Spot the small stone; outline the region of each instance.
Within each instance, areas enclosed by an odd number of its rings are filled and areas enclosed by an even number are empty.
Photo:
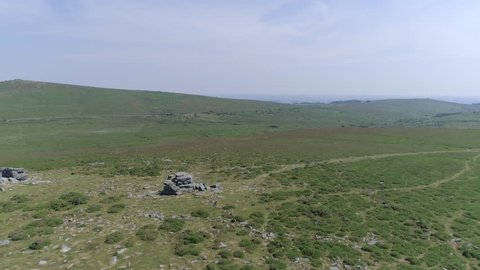
[[[70,247],[65,244],[62,244],[61,251],[62,253],[66,253],[70,251],[71,249]]]
[[[6,246],[10,244],[10,240],[6,239],[4,240],[0,240],[0,246]]]
[[[126,248],[124,248],[122,249],[118,251],[117,250],[117,254],[121,255],[127,251],[129,249]]]
[[[40,260],[38,263],[39,266],[43,266],[47,265],[48,262],[45,260]]]
[[[112,266],[116,264],[118,260],[117,256],[113,256],[110,262],[110,266],[111,264]]]

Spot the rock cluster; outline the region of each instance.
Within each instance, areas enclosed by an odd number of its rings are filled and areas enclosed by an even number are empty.
[[[0,168],[1,174],[1,182],[12,182],[23,181],[27,180],[28,175],[27,174],[25,169],[21,168]]]
[[[0,240],[0,246],[6,246],[10,244],[10,240],[6,239],[4,240]]]
[[[196,183],[194,176],[188,173],[184,172],[179,172],[168,176],[167,180],[164,181],[164,187],[160,194],[161,195],[180,195],[186,192],[205,191],[212,189],[216,192],[220,192],[220,187],[218,184],[211,186],[209,186],[204,183]]]
[[[144,214],[144,217],[153,219],[164,220],[165,217],[164,214],[157,211],[150,211],[152,212],[148,212]]]

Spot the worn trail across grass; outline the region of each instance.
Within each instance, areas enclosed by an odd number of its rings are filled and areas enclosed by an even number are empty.
[[[472,230],[472,225],[478,225],[478,204],[474,198],[478,195],[478,180],[480,149],[429,151],[403,153],[396,153],[339,158],[308,163],[283,165],[256,178],[268,181],[268,188],[262,189],[262,202],[276,205],[270,211],[271,226],[278,229],[279,223],[286,225],[285,234],[272,250],[280,254],[295,251],[281,250],[280,246],[296,246],[301,250],[309,249],[322,250],[316,255],[311,255],[312,262],[323,256],[339,259],[334,266],[351,265],[359,261],[370,261],[368,269],[477,269],[478,229]]]
[[[480,149],[468,149],[466,150],[459,150],[437,151],[410,152],[405,152],[385,154],[372,155],[358,156],[347,157],[341,158],[336,158],[322,161],[314,162],[303,163],[282,165],[280,169],[268,173],[264,175],[283,172],[295,169],[309,166],[313,166],[323,164],[346,163],[356,162],[364,160],[373,159],[379,159],[391,157],[413,156],[422,155],[436,154],[453,153],[461,153],[480,152]]]

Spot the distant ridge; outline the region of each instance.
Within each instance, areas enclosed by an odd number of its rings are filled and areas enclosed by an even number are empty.
[[[167,92],[103,88],[33,81],[17,79],[13,80],[0,82],[0,98],[3,104],[9,104],[9,106],[0,106],[0,114],[4,117],[24,117],[86,115],[117,115],[183,113],[199,113],[208,111],[223,112],[230,112],[262,110],[266,107],[273,108],[284,107],[284,105],[271,102],[229,99]]]
[[[234,123],[238,121],[251,123],[261,121],[278,123],[284,122],[295,128],[311,128],[339,126],[451,126],[480,126],[477,112],[480,112],[480,106],[428,99],[391,99],[366,101],[358,100],[349,100],[320,103],[289,104],[272,102],[223,98],[155,91],[115,89],[31,81],[17,79],[0,82],[0,99],[4,105],[0,107],[0,119],[61,118],[86,118],[104,117],[177,115],[216,114],[219,121]],[[214,121],[211,116],[209,121]]]

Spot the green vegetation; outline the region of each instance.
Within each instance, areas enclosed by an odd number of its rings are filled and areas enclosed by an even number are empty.
[[[172,218],[170,219],[165,220],[165,221],[159,228],[160,230],[164,230],[170,232],[178,232],[182,230],[185,224],[185,221],[183,220]]]
[[[151,223],[140,228],[136,233],[137,237],[141,240],[146,241],[153,241],[157,239],[158,238],[158,234],[157,227]]]
[[[50,204],[50,208],[56,211],[58,211],[71,208],[79,205],[84,204],[88,201],[88,197],[86,195],[76,192],[69,192],[68,194],[64,194],[60,196],[57,200],[51,202]]]
[[[93,204],[89,205],[86,209],[86,212],[91,213],[95,212],[99,212],[102,208],[102,205],[98,204]]]
[[[209,212],[203,209],[198,209],[200,210],[196,210],[191,213],[192,217],[208,218],[210,214],[209,213]]]
[[[35,241],[29,246],[29,249],[34,250],[40,250],[44,248],[44,247],[49,245],[50,243],[51,242],[47,239],[39,239]]]
[[[125,237],[123,233],[119,231],[115,232],[114,232],[106,236],[105,243],[108,244],[115,244],[123,240],[124,240]]]
[[[46,260],[52,269],[85,269],[114,268],[157,269],[160,265],[194,269],[327,269],[331,266],[376,269],[478,269],[480,259],[480,186],[480,152],[478,106],[457,104],[427,100],[392,100],[368,102],[340,102],[329,104],[290,105],[161,93],[121,91],[16,81],[0,84],[0,99],[9,104],[22,104],[26,106],[4,106],[0,108],[0,158],[3,166],[27,167],[38,180],[36,184],[8,184],[5,192],[0,193],[0,239],[10,239],[11,244],[0,247],[1,266],[6,269],[37,269],[39,260]],[[208,184],[222,183],[223,193],[208,192],[178,196],[147,196],[159,191],[167,174],[186,170]],[[162,213],[166,220],[155,219],[144,215],[153,211]],[[117,265],[111,266],[112,256],[117,256]]]
[[[112,214],[114,213],[118,213],[125,209],[126,205],[124,204],[116,204],[112,205],[112,206],[108,208],[107,212]]]
[[[183,237],[183,243],[187,245],[190,244],[197,244],[202,242],[209,238],[207,234],[204,232],[199,232],[185,231]]]

